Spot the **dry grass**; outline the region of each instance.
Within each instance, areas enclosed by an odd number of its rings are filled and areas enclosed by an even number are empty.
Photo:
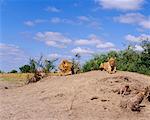
[[[3,81],[16,82],[23,82],[30,78],[34,76],[34,74],[32,73],[0,73],[0,80]],[[47,73],[48,76],[59,76],[59,73]]]
[[[55,73],[51,72],[53,73],[47,73],[48,76],[59,76],[61,74],[59,72]]]
[[[28,79],[32,77],[34,75],[31,73],[1,73],[0,76],[0,80],[4,81],[15,82],[23,82]]]

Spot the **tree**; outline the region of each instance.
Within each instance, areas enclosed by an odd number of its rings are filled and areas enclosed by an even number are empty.
[[[56,60],[57,62],[57,59],[53,60],[47,60],[47,58],[44,62],[44,65],[42,66],[45,72],[50,72],[55,68],[54,63]]]
[[[144,50],[143,51],[141,55],[141,57],[143,64],[145,64],[146,67],[150,68],[150,41],[143,41],[142,46]]]
[[[9,72],[10,73],[17,73],[17,70],[14,70],[14,69]]]
[[[145,74],[150,75],[150,41],[143,41],[141,44],[143,51],[142,52],[136,51],[130,44],[127,49],[120,51],[116,52],[112,51],[107,54],[104,54],[96,55],[91,59],[84,64],[82,70],[83,68],[83,72],[85,72],[93,70],[98,70],[99,68],[100,63],[106,62],[107,60],[107,58],[114,57],[116,57],[117,66],[117,70],[128,71],[141,73]]]
[[[139,63],[140,68],[139,66],[139,72],[142,73],[150,75],[150,41],[146,40],[148,41],[143,41],[141,45],[144,50],[142,52],[140,58],[141,56],[141,61]]]
[[[35,72],[37,68],[36,67],[36,61],[35,60],[30,58],[29,60],[30,72],[33,73]]]
[[[76,74],[80,72],[81,71],[80,62],[80,58],[81,58],[80,54],[76,53],[78,54],[75,54],[74,58],[72,58],[72,63],[73,65],[72,70],[73,74]]]
[[[36,70],[40,70],[39,69],[44,71],[45,72],[50,72],[55,68],[54,63],[54,62],[58,60],[58,59],[51,60],[45,59],[44,60],[43,56],[42,54],[38,60],[32,59],[31,58],[29,63],[30,67],[30,71],[32,72],[35,72]]]
[[[118,57],[118,53],[115,51],[110,51],[108,54],[109,59],[110,57],[117,58]]]
[[[30,65],[25,65],[19,68],[22,73],[30,73],[31,72],[31,68]]]

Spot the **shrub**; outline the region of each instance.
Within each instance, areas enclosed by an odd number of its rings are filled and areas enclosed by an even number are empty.
[[[8,73],[17,73],[17,70],[12,70]]]
[[[106,62],[108,58],[113,57],[117,58],[116,59],[117,65],[117,69],[123,71],[137,72],[140,73],[150,75],[150,42],[147,41],[142,43],[142,46],[144,50],[141,52],[136,51],[129,46],[126,50],[118,51],[120,52],[110,51],[109,53],[96,55],[91,59],[84,64],[82,68],[83,72],[85,72],[93,70],[98,70],[101,63]]]
[[[56,60],[57,62],[57,59],[53,60],[46,60],[48,59],[44,60],[43,66],[42,67],[45,73],[46,71],[46,73],[50,72],[55,68],[54,63]]]
[[[73,59],[72,57],[72,63],[73,65],[72,70],[73,74],[76,74],[81,72],[80,59],[81,58],[80,54],[76,54],[74,57]]]
[[[31,67],[29,65],[25,65],[19,68],[22,73],[30,73],[31,71]]]

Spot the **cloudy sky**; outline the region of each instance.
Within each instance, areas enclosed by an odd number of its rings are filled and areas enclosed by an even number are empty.
[[[0,31],[0,70],[10,71],[12,68],[17,69],[21,65],[28,63],[28,59],[31,57],[35,58],[42,54],[46,57],[50,59],[56,58],[63,59],[70,59],[74,54],[79,53],[81,54],[82,62],[86,61],[89,57],[96,53],[106,52],[110,50],[119,50],[123,49],[130,43],[134,43],[137,50],[142,50],[139,45],[140,41],[147,38],[150,40],[150,0],[0,0],[1,4]]]

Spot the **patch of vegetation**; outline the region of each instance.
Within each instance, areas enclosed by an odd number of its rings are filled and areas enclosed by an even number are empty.
[[[52,60],[44,59],[42,55],[41,55],[39,59],[35,60],[37,59],[32,59],[30,58],[29,60],[29,64],[24,65],[19,68],[21,73],[35,73],[37,69],[38,70],[40,68],[42,70],[46,73],[50,72],[55,69],[54,62],[58,60],[56,59]]]
[[[19,68],[22,74],[23,73],[30,73],[31,72],[31,68],[30,65],[23,65],[23,66]]]
[[[72,62],[71,60],[73,67],[72,65],[72,70],[73,74],[77,74],[81,72],[80,59],[81,58],[80,54],[76,54],[72,60]]]
[[[122,71],[126,71],[142,73],[143,74],[150,75],[150,43],[149,41],[145,41],[142,43],[142,47],[144,50],[142,52],[136,51],[130,46],[126,49],[121,51],[115,52],[117,51],[112,51],[108,53],[104,54],[95,55],[95,56],[84,64],[82,68],[83,70],[83,72],[85,72],[93,70],[98,70],[101,63],[106,62],[108,58],[112,57],[116,58],[117,65],[117,69]]]
[[[10,73],[17,73],[17,70],[14,70],[14,69],[9,72]]]
[[[20,83],[24,82],[29,78],[33,77],[33,74],[31,73],[0,73],[0,80],[3,81],[13,82],[15,83],[22,82]]]

